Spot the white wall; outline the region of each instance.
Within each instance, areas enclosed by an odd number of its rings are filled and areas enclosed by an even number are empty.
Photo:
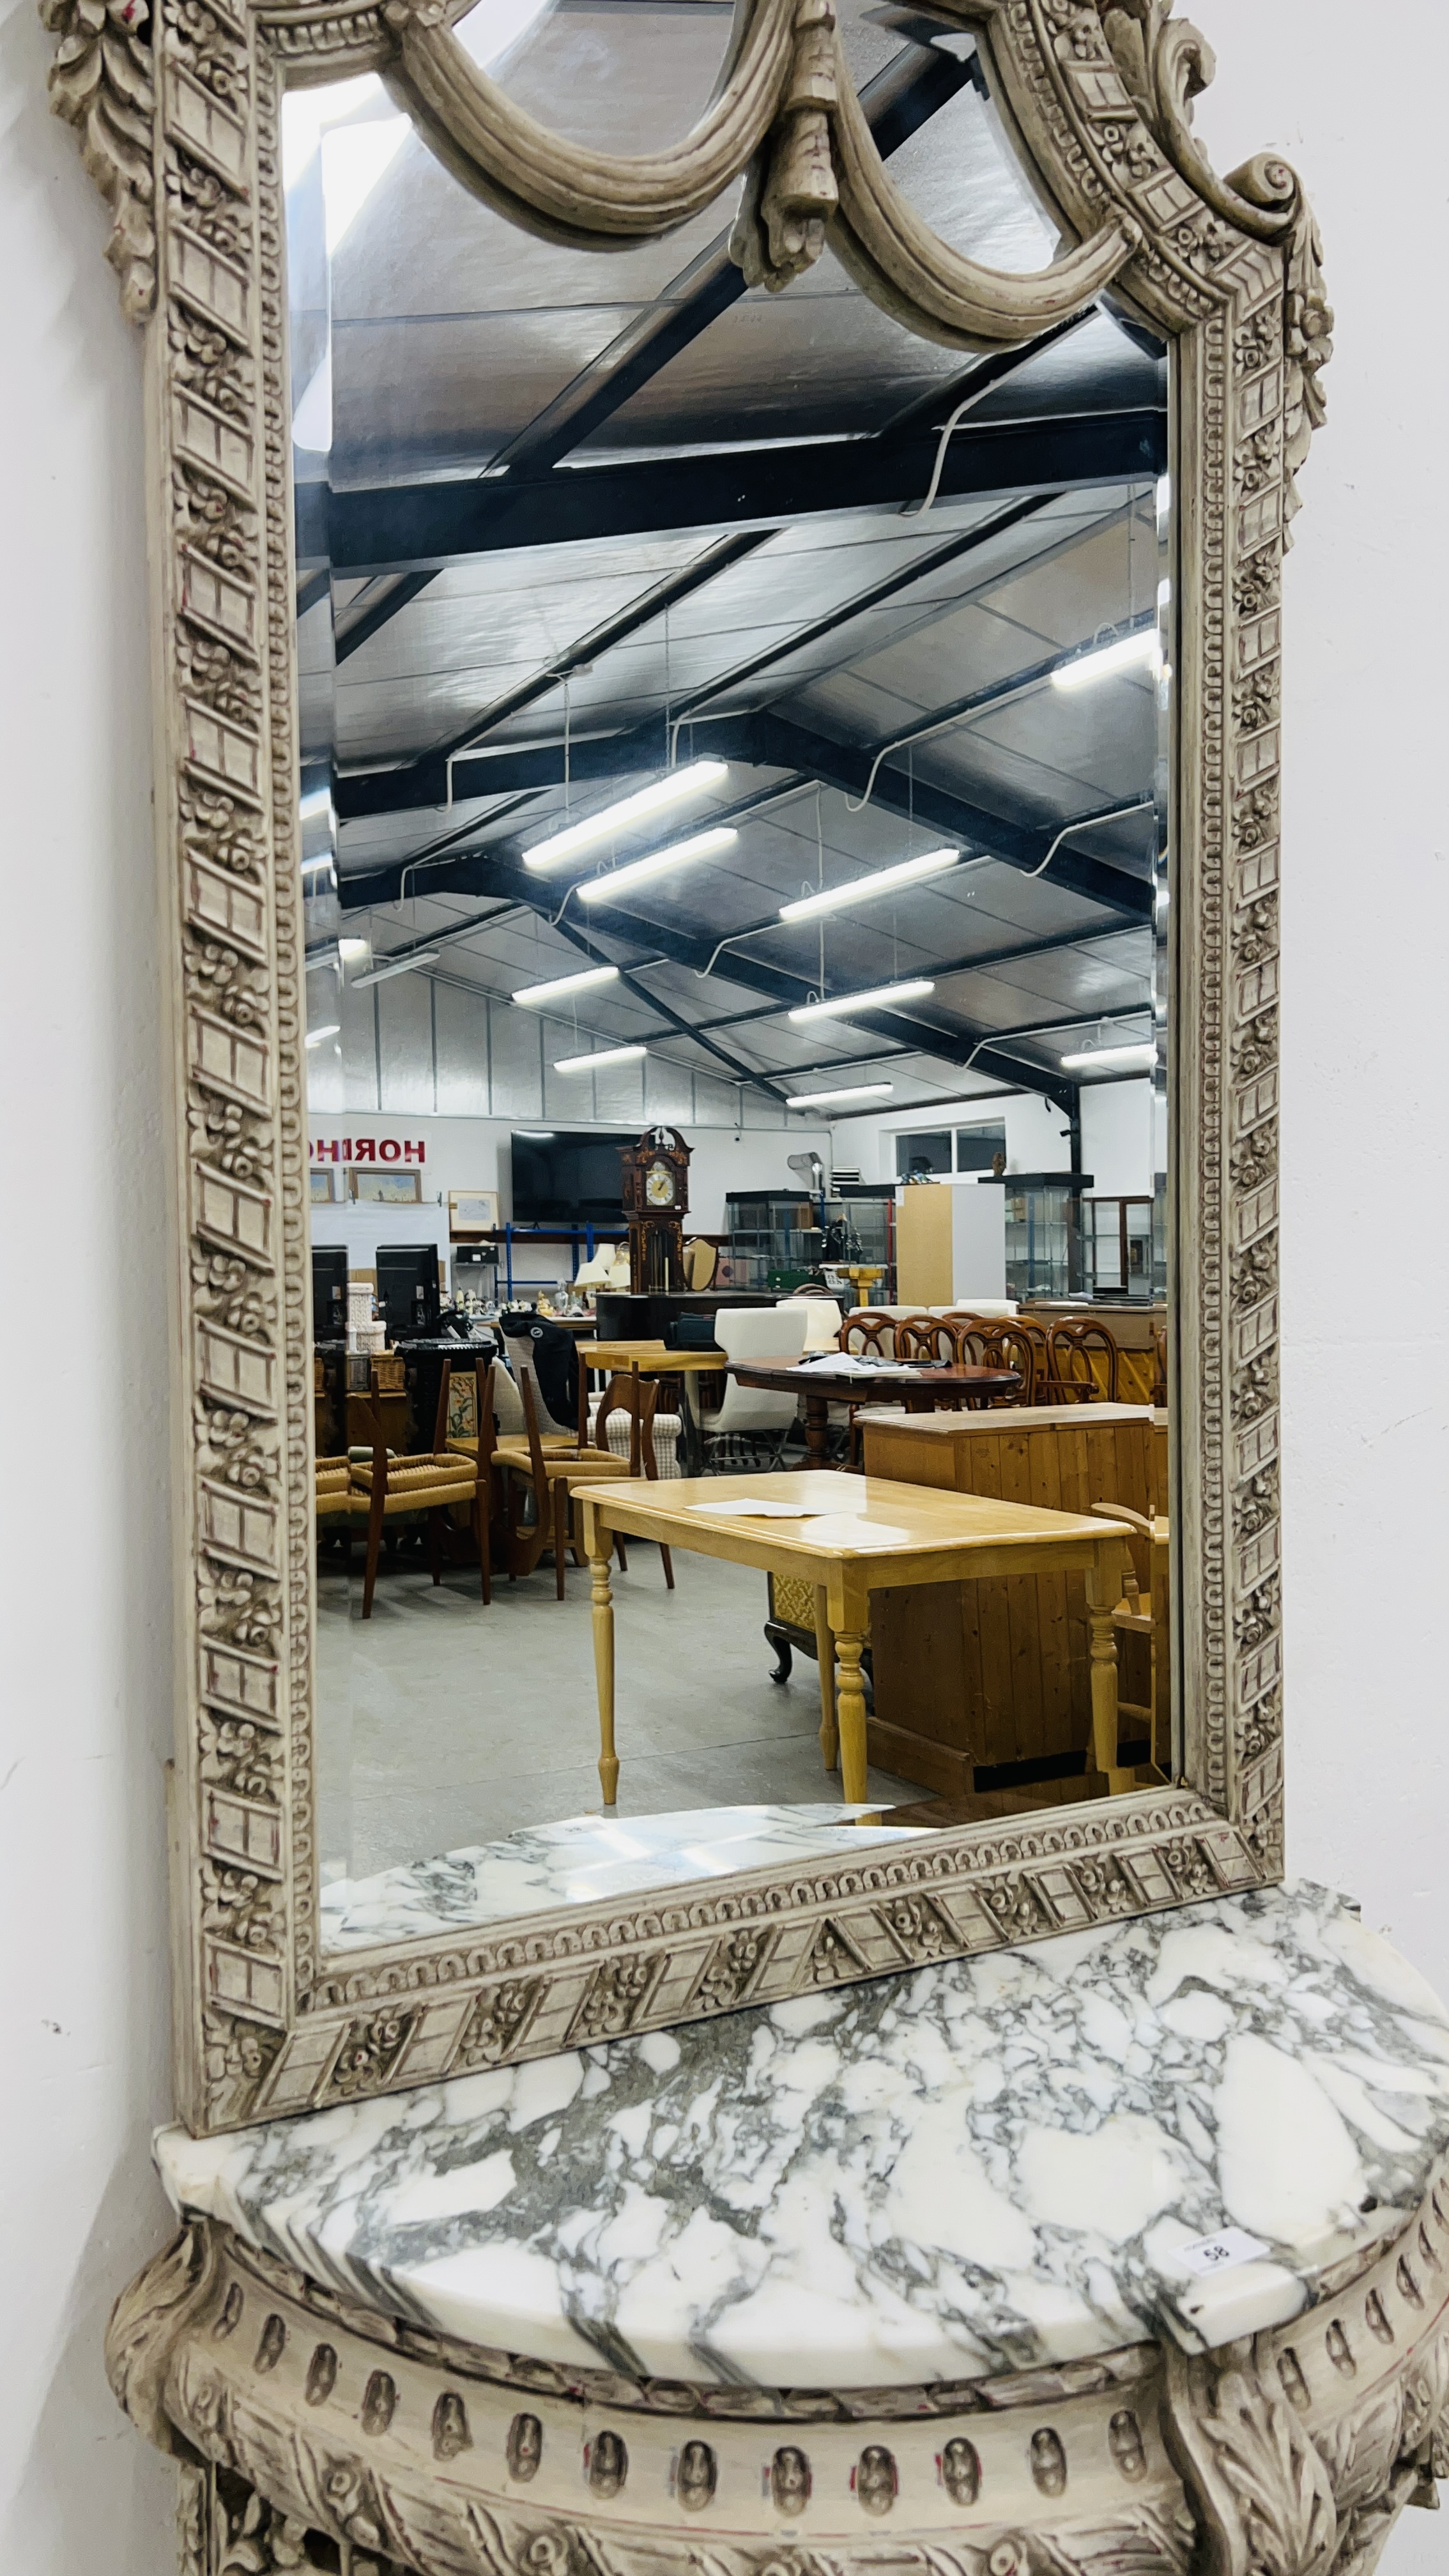
[[[1093,1176],[1094,1194],[1108,1196],[1153,1194],[1154,1100],[1150,1080],[1126,1082],[1097,1081],[1081,1086],[1082,1168]]]
[[[138,352],[100,255],[106,225],[68,133],[46,120],[41,83],[49,47],[28,0],[10,0],[0,57],[5,399],[0,415],[8,525],[0,709],[7,732],[5,1057],[12,1214],[49,1243],[48,1283],[85,1226],[84,1342],[38,1331],[30,1275],[3,1264],[6,1435],[26,1474],[0,1481],[7,1742],[0,1756],[0,1880],[7,1920],[3,2241],[8,2402],[0,2410],[0,2562],[20,2576],[169,2576],[172,2474],[122,2423],[100,2375],[100,2332],[109,2301],[166,2229],[144,2142],[166,2105],[164,1898],[160,1774],[168,1730],[161,1244],[146,738]],[[1444,1468],[1449,1197],[1444,1188],[1442,985],[1448,948],[1440,696],[1448,537],[1436,470],[1449,358],[1432,291],[1448,249],[1439,118],[1449,82],[1449,14],[1438,0],[1399,0],[1390,27],[1400,78],[1345,0],[1192,0],[1222,66],[1198,119],[1220,168],[1277,145],[1305,170],[1323,222],[1339,345],[1288,574],[1284,1144],[1291,1864],[1347,1887],[1449,1993],[1449,1920],[1441,1893],[1449,1759],[1441,1641],[1449,1517]],[[1388,2548],[1387,2576],[1427,2576],[1444,2565],[1442,2523],[1410,2513]]]
[[[976,1105],[967,1094],[956,1104],[923,1109],[907,1107],[835,1121],[831,1149],[836,1166],[859,1167],[863,1181],[896,1179],[896,1138],[901,1135],[952,1130],[956,1126],[1005,1123],[1008,1171],[1031,1172],[1070,1168],[1070,1148],[1066,1121],[1061,1112],[1036,1093],[984,1098]]]
[[[348,1245],[353,1268],[370,1267],[376,1243],[435,1240],[446,1257],[448,1242],[447,1195],[450,1190],[499,1190],[503,1218],[512,1216],[510,1139],[513,1127],[527,1119],[413,1115],[381,1116],[355,1111],[312,1115],[309,1124],[313,1140],[389,1139],[423,1145],[425,1158],[420,1168],[423,1204],[415,1209],[321,1205],[313,1211],[313,1241]],[[829,1163],[829,1136],[824,1128],[757,1129],[685,1123],[680,1127],[692,1149],[686,1229],[711,1234],[726,1231],[726,1192],[755,1189],[786,1192],[800,1187],[787,1157],[814,1149]],[[518,1287],[568,1278],[574,1266],[567,1248],[525,1240],[515,1246],[514,1279]],[[643,1131],[623,1118],[605,1123],[626,1134]],[[583,1128],[591,1122],[576,1114],[565,1123]]]
[[[0,2269],[5,2308],[0,2417],[0,2565],[33,2576],[170,2576],[175,2473],[124,2425],[103,2379],[101,2332],[113,2297],[170,2230],[147,2150],[151,2126],[169,2111],[163,1763],[170,1751],[166,1276],[151,822],[139,339],[119,315],[115,277],[101,257],[108,222],[68,131],[45,115],[43,79],[52,44],[26,0],[0,23],[0,334],[6,389],[0,408],[0,487],[8,498],[0,637],[0,761],[6,957],[0,1043],[4,1107],[7,1257],[0,1264],[5,1470],[0,1477],[0,1936],[5,1944]]]
[[[1284,1003],[1283,1034],[1285,1521],[1290,1866],[1359,1894],[1366,1912],[1449,1994],[1449,1922],[1443,1861],[1449,1787],[1442,1625],[1449,1551],[1446,1313],[1449,1237],[1442,1031],[1449,920],[1443,763],[1442,602],[1449,587],[1449,516],[1437,485],[1433,430],[1449,400],[1449,352],[1425,305],[1448,254],[1441,121],[1449,83],[1449,14],[1438,0],[1402,0],[1382,24],[1342,0],[1194,0],[1192,14],[1218,52],[1218,80],[1198,106],[1198,126],[1220,170],[1261,149],[1282,149],[1304,174],[1322,227],[1338,354],[1325,375],[1329,414],[1306,469],[1286,579]],[[1443,2576],[1443,2518],[1408,2512],[1387,2548],[1384,2576]]]

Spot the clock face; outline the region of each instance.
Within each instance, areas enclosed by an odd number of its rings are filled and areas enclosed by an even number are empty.
[[[646,1196],[651,1206],[666,1207],[673,1205],[676,1194],[676,1183],[674,1174],[668,1166],[662,1163],[656,1163],[649,1168],[646,1180]]]

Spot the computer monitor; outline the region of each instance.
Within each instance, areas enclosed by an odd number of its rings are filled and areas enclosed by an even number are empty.
[[[320,1342],[345,1339],[347,1324],[348,1255],[345,1247],[314,1247],[311,1254],[314,1338]]]
[[[418,1245],[380,1245],[376,1251],[377,1302],[390,1336],[393,1341],[435,1332],[440,1310],[437,1251],[433,1243]]]

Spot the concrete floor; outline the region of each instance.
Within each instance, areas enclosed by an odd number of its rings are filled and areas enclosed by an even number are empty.
[[[565,1603],[556,1601],[551,1564],[513,1585],[497,1579],[491,1607],[483,1608],[476,1573],[451,1572],[437,1589],[418,1561],[380,1568],[371,1620],[361,1622],[361,1582],[323,1564],[318,1587],[318,1741],[322,1878],[358,1877],[532,1826],[602,1809],[588,1570],[569,1567]],[[770,1681],[775,1655],[762,1634],[767,1610],[764,1576],[720,1561],[675,1551],[676,1591],[667,1592],[657,1548],[630,1541],[628,1573],[614,1569],[620,1817],[740,1803],[816,1803],[839,1791],[839,1775],[823,1772],[818,1736],[820,1709],[817,1666],[800,1657],[786,1687]],[[872,1769],[867,1795],[886,1804],[921,1800],[921,1788]]]

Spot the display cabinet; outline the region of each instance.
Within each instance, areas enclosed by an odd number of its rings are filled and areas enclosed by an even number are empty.
[[[1091,1187],[1091,1175],[1056,1173],[1041,1175],[1013,1175],[1006,1178],[1005,1257],[1006,1294],[1017,1299],[1070,1296],[1083,1287],[1082,1193]]]
[[[1089,1294],[1150,1299],[1153,1293],[1153,1199],[1147,1196],[1095,1196],[1084,1199],[1082,1237],[1085,1274],[1083,1284]]]

